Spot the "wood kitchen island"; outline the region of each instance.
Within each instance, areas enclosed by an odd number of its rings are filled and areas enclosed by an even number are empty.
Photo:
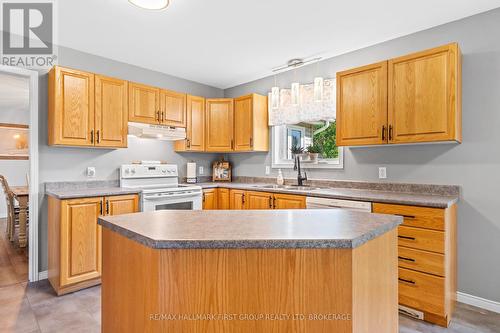
[[[102,301],[102,332],[373,332],[398,333],[397,227],[402,221],[402,217],[340,210],[246,210],[242,211],[162,211],[101,217],[98,222],[103,226]]]

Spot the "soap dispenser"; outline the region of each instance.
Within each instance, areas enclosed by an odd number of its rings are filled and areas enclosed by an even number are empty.
[[[283,176],[282,171],[283,170],[279,169],[277,179],[277,184],[279,185],[283,185],[284,183],[284,178]]]

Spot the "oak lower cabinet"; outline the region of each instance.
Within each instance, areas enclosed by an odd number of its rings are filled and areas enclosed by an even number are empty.
[[[461,53],[457,42],[446,45],[396,58],[390,60],[337,73],[337,145],[342,146],[354,146],[435,142],[462,142],[461,99]]]
[[[217,188],[212,188],[214,189],[207,189],[203,190],[202,197],[202,206],[203,210],[213,210],[218,209],[217,204]]]
[[[446,327],[448,326],[454,310],[456,297],[456,204],[445,209],[373,203],[373,212],[378,213],[399,215],[404,217],[404,222],[398,229],[399,295],[399,304],[423,315],[424,320]]]
[[[233,210],[240,210],[245,209],[246,198],[246,191],[237,189],[230,189],[229,196],[230,209]]]
[[[49,264],[48,277],[51,284],[58,295],[64,294],[95,285],[100,283],[102,265],[101,260],[101,228],[96,221],[100,215],[116,215],[136,212],[140,209],[138,195],[125,195],[120,196],[67,199],[60,200],[50,195],[48,199],[48,210],[49,228],[48,233],[49,255]]]
[[[126,81],[86,72],[58,66],[54,66],[49,73],[49,94],[48,131],[49,145],[81,146],[115,148],[127,147],[128,97],[128,82]]]
[[[306,197],[301,195],[279,194],[274,194],[273,197],[273,208],[276,209],[305,209],[306,207]]]
[[[268,97],[256,94],[250,94],[250,95],[239,97],[234,99],[234,151],[269,151],[269,136],[268,117],[267,98]]]
[[[218,188],[217,191],[217,208],[220,210],[226,210],[230,209],[230,190],[226,188]]]
[[[254,191],[246,191],[245,209],[273,209],[273,193]]]
[[[191,95],[187,95],[186,102],[186,116],[187,120],[186,127],[186,140],[179,140],[175,141],[175,150],[179,152],[184,151],[192,151],[203,152],[205,149],[205,98]]]
[[[256,191],[248,191],[235,189],[231,189],[229,192],[230,209],[306,209],[306,200],[305,196],[299,195],[284,194]]]

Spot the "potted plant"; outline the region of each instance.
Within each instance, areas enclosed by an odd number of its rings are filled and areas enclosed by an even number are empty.
[[[307,151],[309,155],[309,157],[312,162],[316,162],[318,161],[318,157],[322,152],[322,147],[316,144],[314,144],[307,147]]]
[[[298,155],[302,155],[304,152],[304,148],[300,146],[294,145],[292,145],[292,147],[290,149],[293,159],[294,158]]]

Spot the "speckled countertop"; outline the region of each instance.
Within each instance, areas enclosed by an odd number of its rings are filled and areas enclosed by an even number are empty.
[[[121,188],[117,186],[115,187],[100,187],[92,188],[70,189],[50,189],[46,190],[46,194],[57,198],[62,199],[83,198],[90,197],[111,196],[141,193],[141,189],[133,188]]]
[[[176,211],[170,210],[101,217],[99,219],[99,224],[120,234],[152,248],[165,249],[204,248],[355,248],[395,228],[402,223],[402,217],[397,216],[338,210],[244,210],[222,211]]]
[[[433,194],[411,193],[403,192],[365,189],[347,188],[324,188],[316,190],[308,190],[304,191],[281,189],[264,188],[262,187],[270,184],[258,183],[221,183],[208,182],[206,183],[198,183],[201,187],[205,189],[221,187],[246,190],[261,191],[276,193],[295,194],[308,196],[361,201],[398,204],[439,208],[445,208],[449,207],[458,201],[458,195],[447,195]]]

